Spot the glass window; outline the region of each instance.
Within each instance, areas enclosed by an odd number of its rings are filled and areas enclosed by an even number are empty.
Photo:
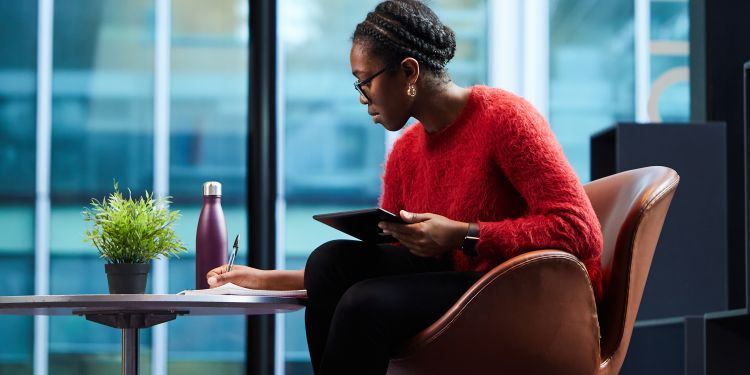
[[[52,109],[51,218],[50,229],[50,294],[108,293],[102,261],[93,247],[82,242],[86,226],[80,212],[92,197],[101,198],[113,189],[113,180],[117,180],[122,188],[130,188],[136,196],[144,193],[144,189],[152,190],[153,170],[153,93],[154,25],[152,0],[119,1],[75,0],[54,6]],[[120,331],[74,316],[50,317],[49,344],[49,368],[51,373],[116,373],[120,366]],[[142,330],[141,347],[150,348],[150,330]],[[143,356],[141,365],[144,369],[149,367],[149,356]]]
[[[656,117],[650,116],[654,121],[675,122],[689,122],[690,112],[689,73],[689,23],[688,0],[666,1],[658,1],[654,0],[651,4],[651,23],[650,27],[651,39],[651,99]]]
[[[382,169],[386,150],[386,131],[378,124],[373,125],[352,86],[353,78],[349,64],[350,39],[356,26],[379,1],[321,0],[281,0],[279,14],[282,41],[283,109],[283,161],[284,192],[286,207],[284,229],[284,257],[287,269],[298,269],[303,267],[310,252],[326,241],[347,236],[311,219],[313,214],[376,206],[380,194]],[[441,20],[454,29],[457,40],[457,52],[447,71],[459,85],[469,85],[486,82],[487,37],[486,0],[443,0],[429,3]],[[285,315],[285,350],[286,370],[288,374],[311,374],[304,325],[304,310]]]
[[[3,276],[3,281],[0,285],[0,295],[28,295],[34,293],[34,220],[36,113],[36,91],[37,3],[33,1],[19,2],[12,0],[0,0],[0,162],[0,221],[2,228],[0,239],[0,272]],[[14,340],[0,339],[0,374],[32,374],[33,334],[33,318],[28,316],[0,315],[0,330],[5,338],[13,336]]]
[[[202,0],[172,1],[170,116],[170,141],[169,184],[174,208],[181,211],[182,217],[176,229],[179,236],[187,245],[189,253],[169,262],[169,293],[176,293],[182,290],[195,288],[195,238],[198,219],[202,205],[202,183],[213,180],[221,182],[223,190],[222,206],[226,221],[230,247],[236,234],[241,234],[240,250],[236,263],[246,265],[248,249],[246,195],[248,48],[248,3],[244,0],[227,0],[206,2]],[[176,374],[243,373],[245,366],[246,316],[234,315],[213,317],[183,317],[168,323],[168,371]]]
[[[82,241],[86,225],[80,211],[94,198],[102,198],[112,190],[114,180],[137,195],[153,190],[155,0],[72,0],[54,7],[53,34],[50,261],[50,294],[108,293],[106,279],[97,251]],[[184,214],[176,229],[191,253],[170,263],[169,293],[194,288],[194,237],[201,205],[201,183],[211,179],[224,183],[224,210],[230,235],[241,234],[247,249],[246,186],[248,3],[243,0],[211,1],[172,1],[171,97],[169,181],[175,207]],[[0,267],[9,281],[0,285],[0,295],[25,295],[34,293],[34,237],[37,2],[0,1],[0,118],[0,178],[7,182],[0,187],[0,221],[4,226],[0,242]],[[213,371],[240,373],[244,370],[245,338],[245,317],[230,317],[177,319],[169,336],[169,371],[201,374]],[[49,367],[51,373],[97,374],[120,371],[120,331],[75,317],[58,316],[50,318],[49,345]],[[32,373],[33,317],[0,316],[0,329],[19,339],[0,343],[0,373]],[[151,330],[142,330],[141,335],[141,371],[150,368]],[[240,253],[237,262],[246,263],[246,253]]]
[[[571,0],[559,0],[550,2],[550,123],[569,160],[583,182],[590,180],[590,164],[589,159],[590,135],[619,121],[633,121],[635,113],[634,102],[634,37],[633,30],[634,2],[622,0],[594,3]]]

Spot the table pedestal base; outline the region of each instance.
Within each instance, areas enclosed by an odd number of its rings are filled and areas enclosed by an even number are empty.
[[[139,371],[139,329],[144,328],[148,328],[155,325],[174,320],[177,315],[183,315],[188,312],[182,311],[118,311],[116,312],[108,311],[77,310],[72,312],[77,315],[83,315],[88,320],[122,330],[122,375],[137,375]]]

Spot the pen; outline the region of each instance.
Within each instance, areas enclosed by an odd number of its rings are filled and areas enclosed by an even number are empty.
[[[233,250],[230,256],[229,262],[228,263],[227,272],[231,271],[231,269],[235,260],[239,245],[239,234],[238,234],[235,239],[233,246]]]

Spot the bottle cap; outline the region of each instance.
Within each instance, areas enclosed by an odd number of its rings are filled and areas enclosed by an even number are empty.
[[[206,196],[221,196],[222,194],[222,187],[220,182],[214,181],[208,181],[210,182],[205,182],[203,185],[203,195]]]

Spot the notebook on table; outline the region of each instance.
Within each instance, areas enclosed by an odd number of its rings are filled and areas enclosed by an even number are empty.
[[[283,297],[306,298],[308,293],[305,289],[297,290],[265,290],[245,288],[231,283],[227,283],[218,287],[209,289],[187,290],[181,291],[178,295],[227,295],[250,296],[264,296]]]

